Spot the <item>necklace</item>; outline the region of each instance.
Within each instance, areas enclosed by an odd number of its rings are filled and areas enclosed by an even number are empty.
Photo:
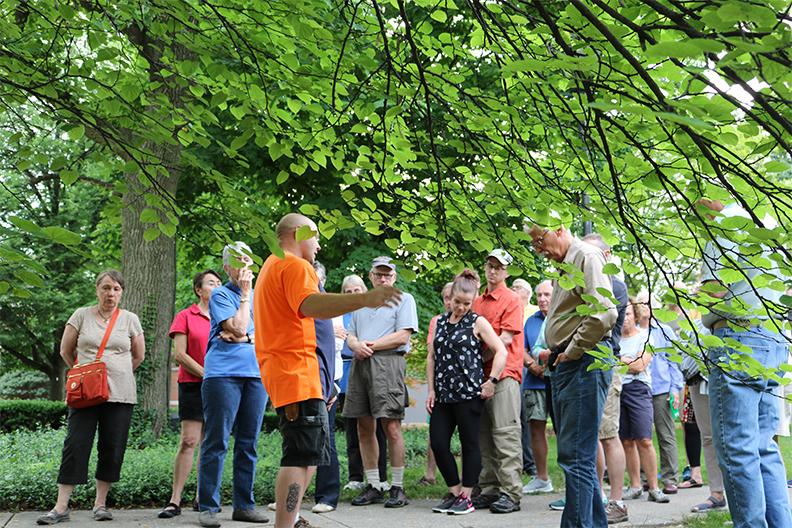
[[[98,314],[102,319],[104,323],[108,324],[111,316],[112,316],[112,311],[110,315],[110,316],[105,317],[101,312],[98,306],[98,304],[96,308]]]

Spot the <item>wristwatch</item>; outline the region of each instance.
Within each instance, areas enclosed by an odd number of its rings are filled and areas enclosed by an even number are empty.
[[[246,334],[247,339],[247,343],[251,343],[252,342],[251,339],[250,334]]]
[[[493,376],[494,377],[490,377],[489,380],[490,381],[494,384],[497,384],[499,381],[499,379]]]

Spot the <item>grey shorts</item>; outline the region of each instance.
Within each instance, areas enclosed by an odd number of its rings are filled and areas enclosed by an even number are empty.
[[[376,418],[387,418],[403,420],[404,416],[406,389],[405,381],[406,369],[406,362],[403,355],[390,353],[375,353],[364,361],[353,359],[351,365],[345,403],[342,415],[346,418],[357,418],[369,416]]]
[[[544,388],[540,389],[523,389],[523,396],[526,408],[526,421],[534,420],[546,422],[548,418],[546,390]]]

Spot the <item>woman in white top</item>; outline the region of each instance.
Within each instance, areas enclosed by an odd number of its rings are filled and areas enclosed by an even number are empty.
[[[653,409],[651,387],[651,376],[648,368],[653,356],[646,347],[649,340],[648,333],[640,328],[636,323],[641,317],[643,307],[638,304],[634,296],[630,296],[628,305],[626,309],[620,345],[620,361],[628,365],[627,373],[623,375],[620,414],[619,436],[624,447],[627,469],[630,478],[631,486],[623,495],[624,500],[636,499],[642,495],[640,472],[642,466],[649,485],[648,500],[663,503],[670,501],[659,488],[657,474],[657,456],[652,440]]]

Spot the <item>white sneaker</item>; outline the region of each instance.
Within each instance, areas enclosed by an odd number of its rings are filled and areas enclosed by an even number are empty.
[[[551,479],[544,480],[538,477],[534,477],[528,484],[524,486],[522,490],[523,494],[545,493],[549,493],[554,491]]]
[[[383,481],[382,483],[381,481],[380,489],[384,492],[389,492],[391,486],[387,481]]]
[[[336,508],[328,504],[324,503],[318,503],[311,509],[312,513],[326,513],[334,511]]]
[[[271,511],[276,511],[276,502],[273,502],[268,504],[268,509]]]
[[[343,489],[346,490],[357,490],[362,489],[366,486],[363,482],[357,481],[349,481],[347,485],[345,485]]]

